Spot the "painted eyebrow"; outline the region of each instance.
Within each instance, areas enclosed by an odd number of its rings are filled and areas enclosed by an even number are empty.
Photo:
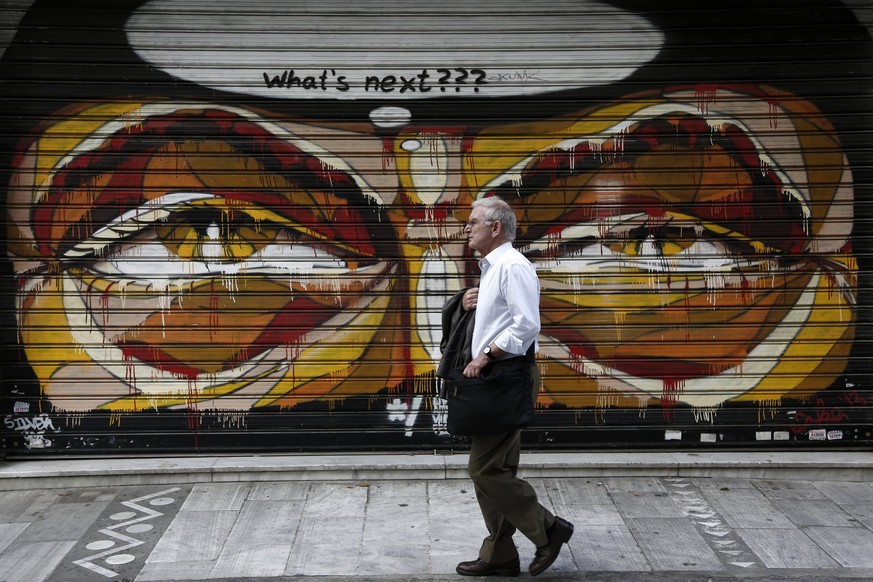
[[[797,196],[785,196],[786,187],[779,173],[771,166],[762,161],[757,146],[741,127],[729,123],[725,132],[714,134],[708,131],[709,123],[698,115],[689,115],[679,122],[678,127],[662,116],[639,121],[632,130],[620,136],[622,148],[613,155],[604,153],[599,146],[583,139],[575,140],[564,148],[539,153],[528,161],[524,168],[500,181],[495,181],[483,192],[484,196],[497,195],[507,199],[531,197],[564,180],[598,171],[617,161],[630,162],[662,145],[679,144],[694,152],[708,146],[721,146],[736,164],[737,169],[748,173],[754,183],[741,196],[732,200],[707,203],[653,203],[651,197],[639,196],[631,190],[622,194],[615,203],[593,206],[590,210],[571,208],[567,212],[590,219],[643,210],[657,210],[656,206],[682,209],[689,213],[704,211],[702,218],[725,225],[751,239],[765,241],[769,246],[790,253],[803,253],[809,240],[808,223],[808,210]]]
[[[377,241],[385,240],[386,232],[372,232],[388,222],[381,219],[380,205],[364,193],[351,175],[234,113],[222,110],[192,111],[150,117],[140,125],[127,128],[107,138],[100,149],[78,155],[57,172],[47,193],[32,210],[32,221],[41,253],[51,256],[53,248],[64,252],[119,218],[149,204],[142,187],[142,180],[148,163],[166,144],[176,140],[197,141],[218,141],[227,144],[242,155],[256,159],[265,173],[281,177],[304,190],[318,190],[347,204],[330,209],[341,214],[342,221],[326,215],[318,219],[319,207],[301,214],[304,205],[291,203],[276,191],[209,188],[209,192],[229,199],[264,204],[293,220],[330,227],[330,236],[340,240],[358,241],[366,254],[379,254]],[[91,184],[105,176],[107,182],[98,190]],[[80,193],[89,195],[82,204]]]

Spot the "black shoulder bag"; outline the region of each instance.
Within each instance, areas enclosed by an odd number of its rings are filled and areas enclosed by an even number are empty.
[[[532,375],[531,367],[535,365],[532,346],[527,355],[491,363],[478,378],[465,378],[462,367],[451,370],[446,377],[444,385],[448,403],[447,429],[450,434],[464,436],[482,436],[493,435],[530,426],[534,420]]]

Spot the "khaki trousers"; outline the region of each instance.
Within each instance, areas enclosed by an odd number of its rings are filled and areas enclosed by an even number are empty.
[[[517,477],[521,445],[521,429],[492,436],[473,436],[468,466],[468,471],[473,483],[480,509],[490,535],[484,539],[478,557],[490,563],[501,563],[518,558],[518,551],[511,537],[517,529],[538,547],[546,544],[548,540],[546,532],[555,522],[555,516],[538,502],[536,492],[530,484]],[[539,391],[539,371],[534,367],[534,395]]]

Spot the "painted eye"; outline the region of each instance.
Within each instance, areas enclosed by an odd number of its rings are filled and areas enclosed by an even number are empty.
[[[289,227],[315,241],[328,241],[351,255],[376,256],[379,242],[388,239],[381,227],[380,200],[343,159],[275,126],[249,119],[234,111],[179,110],[168,113],[160,109],[135,129],[122,125],[107,139],[88,141],[57,170],[35,209],[32,219],[42,254],[48,257],[78,258],[91,256],[109,244],[125,239],[145,225],[160,227],[156,236],[169,243],[173,251],[192,257],[205,252],[213,259],[237,260],[254,252],[272,236],[260,228],[270,222]],[[176,135],[196,136],[177,140]]]
[[[224,201],[199,193],[176,193],[149,203],[148,207],[140,208],[125,214],[66,252],[63,258],[91,275],[123,279],[128,283],[150,286],[169,279],[194,282],[205,277],[231,275],[318,275],[347,273],[352,267],[367,264],[368,257],[354,256],[348,247],[314,237],[293,223],[280,222],[281,217],[273,211],[236,204],[229,207]]]
[[[397,266],[390,259],[399,255],[379,198],[345,159],[244,111],[165,109],[155,104],[156,112],[134,127],[126,126],[85,143],[57,168],[31,215],[40,252],[62,272],[66,313],[78,342],[94,360],[124,363],[116,378],[138,377],[138,390],[162,394],[175,392],[180,378],[220,385],[282,370],[290,358],[286,346],[301,347],[335,334],[355,318],[377,318]]]
[[[665,222],[675,232],[667,237],[655,231],[629,234],[629,247],[613,244],[609,251],[636,256],[653,251],[668,256],[690,254],[690,245],[702,239],[725,243],[733,252],[742,255],[767,252],[801,256],[808,250],[810,207],[798,189],[740,121],[721,117],[707,118],[692,108],[666,104],[651,107],[597,135],[569,138],[519,162],[485,186],[479,196],[494,194],[524,200],[524,241],[564,238],[578,225],[590,229],[590,234],[569,237],[578,240],[589,236],[599,240],[626,220],[643,220],[645,229],[662,229]],[[679,230],[699,228],[693,236]]]
[[[343,159],[276,126],[237,111],[179,109],[170,111],[155,104],[153,114],[137,127],[109,125],[100,132],[111,138],[87,141],[57,169],[34,212],[35,229],[42,253],[81,273],[131,284],[165,287],[168,281],[192,283],[217,275],[338,276],[376,264],[381,257],[397,255],[383,248],[391,246],[377,197]]]
[[[651,272],[725,272],[738,270],[753,271],[772,268],[771,261],[778,255],[759,243],[745,240],[736,233],[727,232],[713,225],[705,226],[697,222],[676,220],[657,226],[645,215],[640,213],[589,223],[569,226],[550,236],[533,241],[527,248],[526,255],[542,268],[553,272],[602,273],[625,271],[629,269]]]
[[[174,213],[167,221],[155,227],[155,235],[173,254],[187,260],[220,261],[235,261],[246,260],[267,245],[276,240],[281,228],[272,223],[256,220],[253,214],[243,209],[206,207]]]

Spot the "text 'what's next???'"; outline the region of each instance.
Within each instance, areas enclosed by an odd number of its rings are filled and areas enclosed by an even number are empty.
[[[480,87],[488,83],[488,75],[483,69],[451,68],[423,69],[419,72],[406,75],[402,74],[367,74],[360,77],[357,82],[348,75],[339,73],[334,69],[324,69],[319,72],[310,74],[306,72],[290,69],[272,75],[263,71],[263,79],[267,88],[301,89],[307,91],[329,91],[348,92],[354,84],[363,87],[363,92],[388,93],[429,93],[433,91],[445,93],[479,92]]]

